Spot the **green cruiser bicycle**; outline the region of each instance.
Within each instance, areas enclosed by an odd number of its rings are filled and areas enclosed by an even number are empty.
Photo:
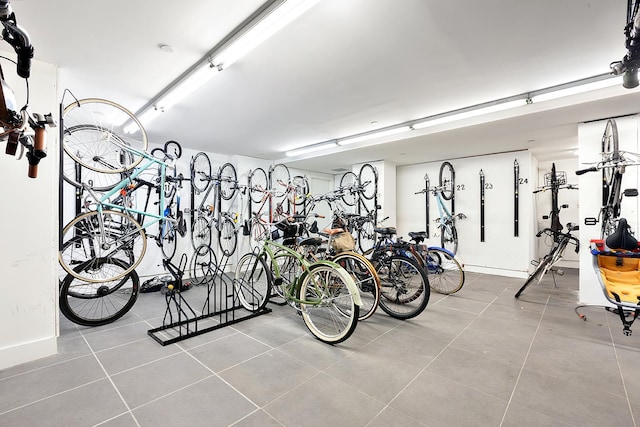
[[[265,306],[273,292],[300,313],[309,331],[319,340],[331,344],[339,343],[349,338],[355,330],[358,321],[361,298],[353,278],[338,264],[326,260],[312,261],[306,259],[293,249],[268,238],[260,250],[243,255],[237,263],[234,282],[235,290],[240,303],[246,310],[257,311]],[[291,225],[285,220],[276,225],[285,231],[285,238],[291,238],[298,234],[300,228],[297,224]]]

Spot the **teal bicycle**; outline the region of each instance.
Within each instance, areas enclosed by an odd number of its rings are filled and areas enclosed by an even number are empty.
[[[287,239],[293,239],[302,232],[300,224],[290,224],[286,220],[275,225],[284,232],[285,241],[281,244],[269,238],[265,240],[260,250],[243,255],[237,263],[234,282],[235,293],[242,307],[250,311],[262,310],[272,295],[283,299],[301,315],[309,331],[318,339],[326,343],[334,344],[342,342],[352,335],[356,327],[362,302],[356,284],[350,274],[336,263],[324,260],[311,261],[287,245]]]
[[[93,283],[114,282],[128,275],[139,265],[143,258],[147,248],[146,229],[158,223],[157,241],[161,245],[175,246],[177,219],[171,217],[165,201],[165,191],[159,191],[158,212],[153,212],[139,209],[122,201],[130,190],[136,189],[137,177],[149,170],[157,177],[157,186],[163,190],[167,181],[167,169],[174,168],[175,157],[166,155],[168,150],[160,150],[163,154],[161,160],[146,152],[147,142],[146,133],[134,115],[122,107],[110,101],[98,99],[88,99],[75,102],[65,109],[63,117],[63,141],[65,152],[84,168],[100,173],[121,173],[121,181],[101,194],[95,191],[90,184],[79,180],[78,184],[90,195],[86,208],[90,210],[77,216],[63,228],[59,261],[65,272],[82,281]],[[138,215],[145,220],[142,225],[134,218]],[[106,265],[118,265],[117,269],[103,267]]]

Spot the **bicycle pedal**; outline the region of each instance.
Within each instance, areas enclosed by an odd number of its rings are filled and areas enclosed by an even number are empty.
[[[540,262],[539,260],[532,260],[530,263],[532,264],[530,265],[537,266],[541,263]]]
[[[555,274],[559,276],[563,276],[565,274],[563,270],[555,268],[552,268],[551,271]]]

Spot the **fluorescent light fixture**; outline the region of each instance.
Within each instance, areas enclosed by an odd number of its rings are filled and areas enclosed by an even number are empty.
[[[368,133],[362,135],[358,135],[351,137],[342,138],[337,141],[337,145],[343,146],[352,144],[372,139],[396,134],[409,131],[412,129],[408,126],[402,126],[400,127]]]
[[[599,89],[616,86],[622,84],[622,76],[618,76],[618,77],[600,80],[580,85],[573,86],[547,92],[532,96],[531,98],[532,102],[539,102],[556,99],[564,97],[583,93]]]
[[[295,149],[287,151],[285,154],[288,157],[293,157],[326,149],[335,147],[338,145],[335,141],[331,141],[331,142],[316,144]]]
[[[213,63],[222,68],[227,68],[254,48],[294,20],[314,5],[319,0],[286,0],[262,18],[250,28],[218,54],[213,57]]]
[[[207,63],[205,63],[194,71],[185,79],[175,86],[155,103],[158,108],[165,111],[182,100],[213,77],[219,73],[217,68]]]
[[[511,101],[503,102],[488,106],[474,109],[469,109],[465,111],[439,116],[441,117],[436,116],[432,119],[427,119],[424,121],[413,124],[413,129],[420,129],[434,126],[455,121],[457,121],[501,111],[526,105],[527,103],[525,98]]]
[[[139,116],[137,117],[139,122],[144,126],[149,123],[157,117],[163,112],[161,109],[156,108],[152,108],[147,110]],[[139,124],[130,119],[130,123],[124,127],[123,131],[128,134],[134,133],[139,130]]]

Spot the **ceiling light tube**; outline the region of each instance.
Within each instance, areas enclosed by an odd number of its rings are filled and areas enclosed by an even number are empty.
[[[287,151],[285,154],[288,157],[292,157],[318,151],[327,149],[335,147],[338,145],[335,141],[331,141],[325,143],[315,144],[295,149]]]
[[[319,0],[286,0],[267,14],[261,19],[238,37],[213,58],[213,62],[218,66],[222,68],[226,68],[263,42],[302,14],[314,5]]]
[[[604,88],[611,87],[622,84],[622,76],[617,76],[617,77],[595,81],[589,83],[561,88],[557,90],[552,90],[532,96],[531,98],[532,102],[539,102],[556,99],[573,95],[579,94]]]
[[[342,138],[337,141],[337,145],[343,146],[352,144],[372,139],[396,134],[412,130],[410,126],[402,126],[395,128],[377,131],[372,132],[351,137]]]
[[[219,70],[210,64],[205,63],[188,75],[185,79],[175,86],[156,102],[156,107],[162,110],[166,110],[182,100],[213,77],[218,74]]]
[[[425,120],[414,124],[413,129],[420,129],[434,126],[455,121],[457,121],[501,111],[526,105],[527,101],[524,99],[519,99],[510,101],[497,103],[489,106],[471,109],[457,113],[448,114],[437,116],[433,116],[434,118]]]

